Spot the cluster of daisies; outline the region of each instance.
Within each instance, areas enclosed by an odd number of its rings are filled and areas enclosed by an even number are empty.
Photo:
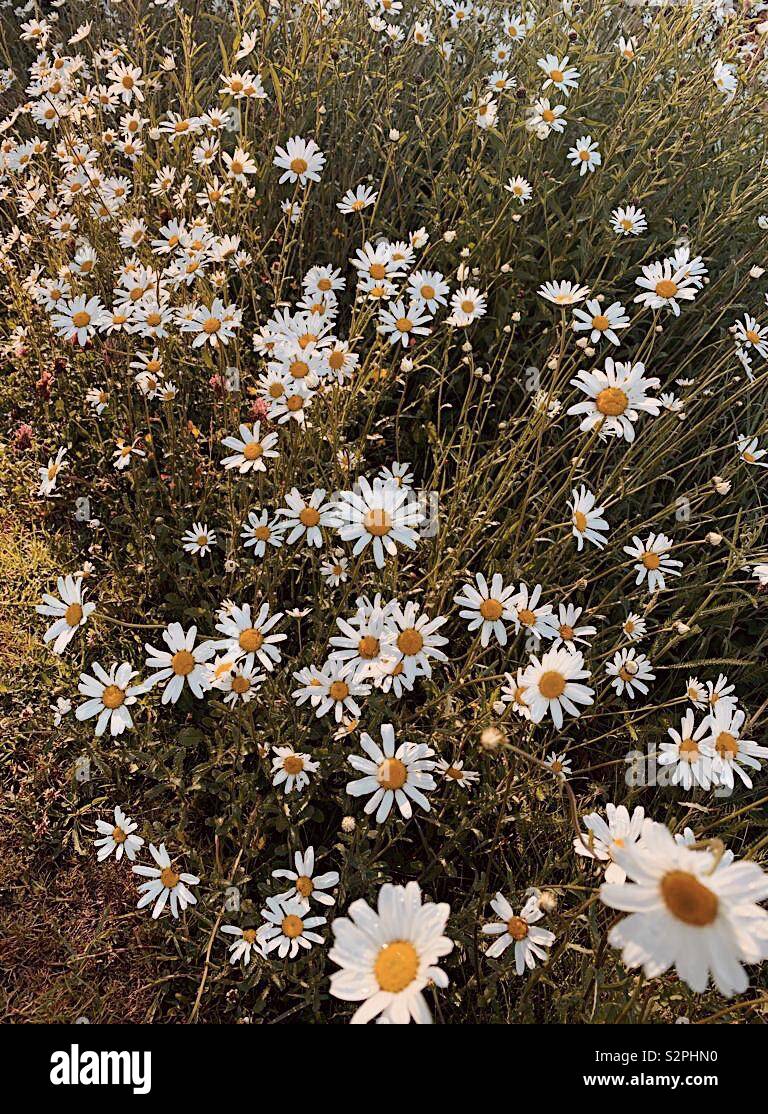
[[[51,351],[119,354],[126,383],[102,364],[84,399],[121,489],[162,463],[151,430],[160,413],[181,420],[187,371],[205,369],[213,392],[232,394],[227,429],[212,434],[211,483],[224,480],[243,521],[223,526],[208,500],[195,503],[176,533],[179,560],[205,570],[225,551],[228,570],[269,568],[290,553],[314,556],[329,589],[349,584],[352,602],[329,621],[321,653],[309,655],[271,599],[226,599],[197,624],[156,623],[141,663],[92,657],[79,678],[75,720],[90,723],[100,746],[134,728],[134,716],[183,715],[198,701],[220,701],[226,715],[257,712],[283,686],[307,720],[353,746],[325,761],[373,824],[395,826],[431,810],[437,788],[472,790],[481,774],[394,723],[396,702],[421,694],[454,664],[497,654],[503,679],[490,704],[494,715],[533,738],[614,702],[624,716],[652,690],[659,669],[642,650],[654,608],[682,588],[696,561],[665,531],[638,526],[607,573],[633,585],[617,622],[507,567],[462,567],[439,614],[394,587],[399,562],[416,551],[432,526],[414,467],[399,458],[375,472],[350,453],[347,486],[335,491],[280,467],[322,430],[325,415],[395,360],[403,374],[429,364],[438,343],[462,348],[493,314],[495,289],[465,247],[451,268],[438,263],[458,235],[379,218],[384,183],[344,181],[332,199],[333,216],[354,232],[350,259],[301,256],[296,283],[269,285],[277,269],[261,244],[290,244],[333,167],[320,110],[308,134],[285,134],[266,159],[248,140],[278,98],[275,72],[256,73],[261,28],[243,28],[216,87],[194,114],[156,108],[175,58],[165,53],[158,73],[141,68],[125,45],[96,46],[89,22],[64,41],[56,13],[21,24],[21,38],[36,50],[23,96],[1,125],[0,200],[13,204],[27,231],[15,226],[0,246],[3,270],[16,270]],[[572,847],[588,872],[603,866],[602,903],[627,914],[608,933],[627,965],[653,977],[671,969],[697,993],[712,983],[727,996],[747,989],[745,966],[768,958],[768,881],[760,867],[687,830],[675,835],[637,809],[611,805],[586,816]],[[306,844],[279,870],[258,918],[221,925],[232,966],[290,961],[330,944],[330,994],[357,1007],[353,1022],[430,1022],[429,996],[449,984],[441,962],[459,947],[449,904],[427,900],[417,882],[381,885],[374,907],[361,898],[329,922],[339,886],[350,881]],[[671,413],[683,421],[689,400],[663,388],[661,360],[642,337],[683,315],[711,281],[706,264],[686,238],[666,255],[649,248],[628,276],[629,292],[551,276],[536,291],[564,346],[574,337],[569,419],[604,456],[627,449],[653,420]],[[477,142],[524,109],[524,135],[552,144],[582,117],[578,104],[586,57],[547,50],[536,61],[537,89],[529,94],[513,73],[519,46],[537,26],[535,10],[513,11],[471,0],[435,0],[415,17],[403,0],[366,0],[369,27],[383,48],[461,59],[470,28],[481,36],[481,82],[468,88],[461,113]],[[692,675],[673,704],[687,707],[658,750],[658,761],[680,791],[731,792],[768,758],[727,676],[701,681]],[[508,890],[474,913],[489,944],[484,955],[522,974],[550,958],[562,933],[554,894],[510,880]],[[137,824],[117,806],[110,820],[97,819],[97,859],[127,860],[140,881],[138,906],[177,919],[197,903],[200,878],[175,864],[163,843],[148,843],[150,865],[138,861],[145,845]],[[41,637],[56,655],[94,646],[102,616],[82,573],[62,575],[36,609],[49,622]],[[607,549],[612,529],[610,486],[571,477],[563,490],[559,541],[581,552]],[[319,759],[290,740],[257,748],[286,817],[322,769]],[[609,146],[585,132],[563,154],[570,189],[598,180],[613,157]],[[756,361],[768,359],[768,329],[755,306],[730,326],[736,360],[754,382]],[[59,445],[38,469],[37,497],[66,501],[77,483],[70,445]],[[643,245],[649,218],[627,199],[601,218],[615,243]],[[537,205],[537,183],[513,173],[499,198],[500,218],[515,222]],[[252,237],[229,216],[256,209],[280,190],[278,228]],[[758,430],[731,433],[734,467],[768,468]],[[738,66],[718,57],[710,77],[730,105],[740,94]],[[575,779],[573,751],[566,744],[543,762],[559,783]],[[643,65],[638,38],[620,36],[614,45],[616,68]],[[242,291],[255,272],[269,291],[269,309],[253,306]],[[140,416],[104,438],[105,424],[125,420],[124,385]],[[550,389],[533,396],[534,407],[556,415],[562,404]],[[330,26],[342,5],[318,0],[316,17]],[[35,239],[50,246],[45,263],[23,261]],[[25,351],[31,333],[19,326],[6,351]],[[61,698],[54,708],[57,726],[74,706]],[[751,568],[758,585],[768,585],[768,564]],[[0,92],[14,88],[14,73],[0,70]],[[277,4],[264,17],[277,24]]]
[[[744,966],[768,959],[768,912],[757,903],[768,896],[768,877],[756,862],[739,861],[716,840],[697,840],[690,827],[674,837],[665,825],[652,821],[639,806],[630,814],[624,806],[606,805],[605,817],[595,811],[584,818],[584,829],[574,840],[575,853],[603,865],[605,880],[598,893],[605,906],[630,914],[611,928],[608,943],[621,950],[628,968],[642,967],[647,977],[656,977],[671,968],[696,992],[705,992],[711,981],[726,997],[747,990],[749,980]],[[431,1013],[423,991],[448,986],[448,975],[436,962],[453,950],[455,942],[445,934],[451,906],[424,901],[417,881],[401,886],[384,883],[379,892],[376,910],[361,898],[350,904],[348,915],[332,920],[333,945],[328,958],[339,968],[330,977],[330,994],[345,1001],[360,1002],[351,1022],[430,1023]],[[288,868],[275,870],[271,877],[288,883],[288,889],[267,897],[258,925],[222,924],[221,931],[229,940],[230,963],[248,967],[254,959],[266,962],[273,951],[281,959],[292,959],[327,942],[323,933],[327,920],[314,906],[330,911],[340,876],[336,871],[317,872],[314,847],[296,851]],[[497,919],[482,924],[481,932],[493,939],[486,951],[487,960],[497,960],[509,949],[518,976],[548,960],[558,934],[538,923],[558,907],[554,894],[533,889],[517,912],[501,892],[489,902]],[[154,918],[168,905],[174,917],[197,900],[189,888],[201,879],[175,868],[163,844],[149,847],[156,866],[133,865],[132,871],[141,878],[139,908],[152,905]],[[98,821],[98,858],[135,859],[144,842],[136,833],[137,824],[116,807],[112,821]]]

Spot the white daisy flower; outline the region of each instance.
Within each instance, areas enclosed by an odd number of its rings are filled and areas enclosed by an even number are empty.
[[[167,904],[170,904],[172,916],[178,920],[179,911],[184,911],[188,905],[196,905],[197,899],[188,887],[199,884],[200,879],[191,873],[177,872],[174,867],[163,843],[157,848],[150,842],[149,849],[157,867],[140,866],[132,866],[133,873],[149,879],[138,887],[138,891],[141,895],[137,908],[143,908],[154,902],[152,918],[157,919]]]
[[[718,703],[705,721],[709,732],[705,741],[713,750],[714,754],[712,762],[712,779],[715,784],[734,789],[734,772],[748,789],[752,787],[752,782],[743,767],[759,771],[762,765],[758,759],[768,757],[768,748],[758,744],[753,740],[741,737],[741,733],[746,717],[745,712],[724,701]]]
[[[347,783],[346,792],[351,796],[369,796],[364,808],[366,815],[375,813],[375,823],[384,823],[395,804],[404,820],[410,819],[413,812],[412,802],[425,811],[430,811],[430,804],[423,792],[436,788],[432,772],[435,766],[433,750],[426,744],[403,743],[396,749],[395,731],[391,724],[381,724],[381,747],[364,731],[359,741],[367,757],[353,755],[348,758],[349,765],[365,776]]]
[[[436,963],[453,949],[453,942],[442,934],[451,911],[448,904],[423,903],[419,883],[411,882],[404,887],[385,883],[379,892],[376,911],[360,898],[349,906],[348,917],[338,918],[331,924],[336,941],[328,956],[340,969],[331,976],[331,995],[342,1000],[362,1003],[352,1017],[352,1024],[364,1024],[381,1015],[388,1023],[405,1024],[412,1019],[418,1023],[431,1023],[431,1014],[422,993],[430,982],[444,989],[449,979]]]
[[[387,482],[375,477],[372,486],[365,477],[359,477],[353,490],[341,491],[333,506],[335,510],[339,535],[343,541],[354,542],[353,556],[358,556],[371,543],[376,568],[384,568],[386,555],[396,556],[398,543],[412,550],[416,548],[418,527],[424,520],[424,516],[410,488]]]
[[[287,545],[292,545],[302,539],[311,547],[321,548],[323,544],[322,527],[338,528],[338,516],[335,502],[325,502],[326,489],[315,488],[308,500],[304,499],[295,487],[284,497],[287,507],[278,509],[276,514],[282,516],[284,528],[290,531],[286,539]]]
[[[276,950],[280,959],[295,958],[301,950],[310,950],[313,944],[324,944],[323,937],[312,930],[326,923],[326,918],[322,916],[307,916],[310,906],[297,899],[282,899],[269,896],[266,900],[267,907],[260,911],[266,922],[258,929],[258,939],[266,954]]]
[[[384,638],[386,648],[384,656],[389,658],[386,668],[393,667],[403,674],[406,681],[411,683],[417,676],[432,676],[431,661],[447,661],[447,657],[440,647],[447,645],[448,639],[436,633],[447,621],[447,617],[439,616],[432,619],[425,613],[418,614],[418,605],[410,600],[403,609],[397,601],[393,601],[388,617]]]
[[[589,288],[570,281],[549,281],[542,284],[538,290],[538,295],[555,305],[563,307],[575,304],[587,298],[590,292]]]
[[[220,616],[220,620],[214,628],[226,637],[213,642],[213,647],[236,659],[248,655],[256,658],[266,671],[271,671],[281,662],[281,652],[277,645],[287,639],[286,633],[274,633],[273,629],[283,616],[282,611],[270,616],[268,603],[263,603],[255,615],[252,615],[250,604],[234,605],[226,616]]]
[[[588,172],[594,172],[595,168],[602,163],[602,157],[599,151],[597,142],[592,140],[591,134],[582,137],[567,151],[567,159],[574,166],[580,168],[579,172],[582,177]]]
[[[626,877],[625,868],[614,860],[618,851],[635,844],[643,838],[644,831],[649,823],[641,806],[636,807],[630,815],[625,806],[608,803],[606,807],[606,820],[597,812],[593,812],[582,818],[586,833],[573,839],[573,847],[578,855],[608,864],[605,870],[605,881],[613,883],[623,883]]]
[[[85,592],[82,577],[67,576],[57,577],[57,591],[60,598],[44,592],[43,603],[35,607],[37,613],[55,620],[44,633],[43,640],[47,643],[53,641],[52,651],[56,654],[61,654],[69,643],[78,629],[85,624],[97,605],[84,600]]]
[[[315,874],[315,855],[313,846],[309,846],[304,853],[296,851],[294,855],[294,869],[279,869],[272,872],[272,878],[287,879],[292,883],[291,889],[275,896],[279,902],[290,898],[295,900],[305,908],[310,908],[310,901],[314,900],[323,905],[329,906],[334,904],[334,897],[326,891],[338,885],[340,877],[338,872],[332,871],[321,874]]]
[[[698,286],[693,277],[686,274],[686,266],[677,266],[674,260],[668,258],[661,261],[656,261],[642,267],[642,276],[634,280],[644,291],[634,298],[634,302],[655,310],[666,307],[677,317],[680,313],[679,301],[691,301],[695,298]]]
[[[576,538],[578,552],[582,551],[585,539],[601,549],[605,548],[606,538],[602,535],[607,533],[610,527],[606,519],[602,517],[605,512],[605,507],[596,505],[596,496],[583,485],[572,490],[568,505],[571,511],[572,534]]]
[[[83,721],[98,716],[95,731],[96,737],[101,737],[109,726],[110,734],[114,737],[133,727],[133,721],[128,707],[136,703],[137,697],[146,691],[143,685],[131,686],[130,681],[138,675],[129,663],[113,664],[108,674],[98,662],[92,662],[93,676],[82,672],[77,690],[88,699],[75,710],[76,719]]]
[[[320,670],[314,669],[309,680],[305,672],[295,672],[294,676],[302,685],[291,694],[299,707],[309,699],[318,718],[333,711],[336,722],[340,724],[345,712],[358,720],[362,714],[357,698],[369,695],[372,687],[356,679],[347,666],[333,659],[329,659]]]
[[[515,968],[518,976],[522,976],[527,968],[533,970],[537,959],[545,963],[548,958],[548,949],[556,939],[554,932],[535,926],[544,915],[535,896],[528,898],[520,913],[515,915],[513,908],[501,893],[497,893],[491,903],[492,910],[501,918],[501,922],[491,922],[482,926],[481,933],[498,937],[486,951],[487,958],[497,958],[503,954],[510,945],[514,944]]]
[[[706,789],[711,789],[714,748],[704,737],[709,729],[708,716],[695,728],[694,712],[688,709],[681,721],[680,729],[669,728],[668,733],[673,742],[661,742],[658,762],[660,766],[674,766],[671,780],[673,785],[679,785],[687,791],[697,786]]]
[[[51,495],[56,488],[58,477],[63,468],[67,467],[69,462],[65,460],[67,449],[61,446],[58,450],[55,458],[49,458],[47,466],[38,468],[39,477],[40,483],[36,494],[41,497],[46,497]]]
[[[710,852],[677,845],[665,825],[653,823],[647,830],[642,844],[616,851],[617,860],[632,881],[621,885],[602,885],[600,895],[605,905],[631,914],[610,929],[609,944],[623,950],[624,963],[631,968],[642,967],[647,978],[654,978],[674,966],[679,977],[695,992],[704,993],[711,978],[718,990],[726,996],[745,992],[750,981],[742,965],[759,963],[768,957],[768,912],[756,903],[768,897],[768,877],[757,863],[748,861],[734,862],[714,870],[716,861]]]
[[[463,760],[457,759],[450,762],[441,758],[435,762],[434,771],[442,775],[445,780],[451,782],[468,791],[471,790],[473,784],[479,782],[480,776],[479,772],[465,769]]]
[[[615,362],[610,357],[605,360],[605,371],[596,369],[592,371],[580,370],[570,384],[589,396],[587,401],[576,403],[566,410],[569,415],[584,415],[579,427],[583,432],[597,429],[601,437],[610,436],[622,437],[629,442],[633,441],[635,436],[634,424],[642,411],[657,417],[660,411],[658,400],[647,397],[647,390],[660,386],[660,381],[654,377],[645,378],[645,365],[640,362],[634,364]]]
[[[260,431],[260,423],[256,422],[250,427],[244,423],[239,426],[239,437],[229,436],[223,439],[222,444],[234,452],[222,460],[222,466],[227,469],[237,469],[241,475],[251,471],[266,471],[265,460],[277,458],[279,454],[274,447],[278,441],[278,433],[269,433],[262,437]]]
[[[271,518],[267,510],[256,509],[249,512],[247,524],[243,526],[240,535],[244,541],[244,548],[253,548],[254,557],[261,559],[265,556],[267,545],[277,549],[283,545],[284,535],[287,524],[275,516]]]
[[[617,650],[612,662],[607,662],[605,669],[607,675],[612,678],[611,685],[619,696],[626,692],[630,699],[635,699],[636,691],[645,695],[649,691],[646,682],[655,680],[655,675],[652,671],[651,662],[644,654],[637,654],[634,648]]]
[[[162,704],[177,703],[186,683],[195,697],[202,698],[208,684],[208,672],[205,665],[215,653],[214,643],[208,640],[195,647],[197,628],[193,625],[186,633],[179,623],[172,623],[163,631],[162,638],[169,650],[158,649],[147,642],[145,648],[149,655],[146,662],[147,668],[157,670],[144,684],[143,691],[147,691],[156,685],[164,682]]]
[[[637,575],[635,583],[639,585],[647,580],[648,590],[651,594],[658,590],[662,591],[666,588],[665,576],[681,576],[680,570],[683,566],[683,562],[668,557],[668,550],[673,546],[673,540],[662,533],[658,534],[650,532],[644,543],[638,536],[633,536],[633,546],[623,546],[623,551],[638,562],[633,567]]]
[[[552,627],[557,632],[552,644],[552,649],[556,649],[563,645],[570,650],[575,651],[578,643],[588,645],[588,639],[598,632],[596,627],[589,625],[579,626],[578,621],[584,609],[569,603],[559,605],[558,614],[552,616]]]
[[[557,729],[562,727],[564,711],[575,718],[581,715],[581,709],[576,705],[591,705],[594,701],[594,690],[581,682],[590,676],[589,670],[584,668],[583,654],[563,648],[551,649],[542,655],[541,660],[534,656],[522,675],[523,694],[522,699],[529,708],[532,722],[540,723],[548,713]]]
[[[630,324],[630,320],[622,303],[616,301],[604,308],[597,299],[588,299],[585,309],[577,308],[573,310],[574,321],[573,328],[575,332],[588,331],[590,343],[594,345],[599,343],[603,337],[616,346],[621,343],[617,331],[628,328]]]
[[[182,537],[184,551],[193,555],[203,557],[207,555],[216,543],[216,533],[210,530],[207,525],[199,522],[194,522],[192,528],[185,531]]]
[[[246,967],[251,963],[254,953],[265,959],[265,953],[258,937],[258,930],[251,927],[244,929],[234,925],[222,925],[221,932],[234,938],[234,942],[229,945],[230,963],[234,965],[242,959]]]
[[[272,784],[275,788],[283,784],[285,795],[289,794],[295,789],[298,794],[309,784],[309,775],[317,772],[320,764],[312,760],[309,754],[301,752],[296,752],[291,746],[273,746],[272,771],[273,777]]]
[[[101,838],[94,840],[94,847],[98,848],[97,859],[101,862],[110,856],[114,851],[115,860],[119,862],[124,855],[131,861],[135,861],[136,853],[144,844],[144,839],[134,834],[139,825],[125,814],[120,807],[116,806],[114,810],[114,819],[112,823],[97,819],[96,826]]]
[[[431,330],[427,326],[432,319],[432,315],[426,310],[425,303],[419,300],[412,301],[406,306],[404,299],[389,302],[386,310],[380,310],[378,330],[382,335],[388,337],[389,343],[393,345],[399,342],[403,347],[407,347],[412,337],[419,336],[428,336]]]
[[[461,618],[468,620],[468,631],[473,632],[479,629],[482,647],[488,646],[491,636],[503,647],[507,644],[507,630],[505,624],[514,622],[516,611],[515,607],[517,590],[514,584],[505,587],[501,573],[494,574],[490,586],[482,573],[475,573],[475,586],[466,582],[458,595],[454,597],[454,602],[462,609],[458,612]]]
[[[281,185],[285,182],[298,183],[303,187],[310,182],[319,182],[326,158],[313,139],[305,140],[296,135],[287,141],[285,148],[277,146],[273,164],[284,171],[278,180]]]
[[[612,211],[612,227],[614,231],[623,236],[631,235],[636,236],[647,230],[647,223],[645,215],[642,209],[633,205],[623,206]]]

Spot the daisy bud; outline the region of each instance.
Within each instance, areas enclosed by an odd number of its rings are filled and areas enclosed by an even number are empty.
[[[691,628],[686,624],[681,621],[676,620],[673,625],[677,633],[682,635],[690,632]]]
[[[556,370],[558,366],[558,358],[554,357],[548,361],[546,366],[550,370]]]
[[[588,346],[588,339],[584,337],[580,337],[576,342],[576,344],[579,348],[584,349]]]
[[[512,221],[515,223],[519,223],[522,218],[522,214],[516,213],[512,215]]]
[[[512,320],[517,323],[521,320],[521,315],[519,311],[515,311],[512,315]]]
[[[342,818],[341,827],[343,832],[349,834],[355,831],[356,827],[356,819],[352,816],[346,816]]]
[[[758,279],[765,273],[765,269],[758,266],[753,266],[750,270],[749,274],[752,279]]]
[[[558,903],[558,896],[555,892],[545,890],[540,893],[539,900],[539,906],[542,911],[546,913],[551,913],[556,910]]]
[[[718,475],[718,476],[713,477],[712,482],[716,492],[721,495],[725,495],[728,494],[731,488],[731,483]]]
[[[712,546],[716,546],[720,544],[723,540],[722,535],[711,530],[706,536],[706,541]]]
[[[484,729],[481,734],[480,739],[480,744],[483,749],[490,752],[496,751],[506,741],[506,737],[503,731],[496,727],[491,726]]]
[[[586,355],[589,357],[593,356],[595,354],[595,350],[593,347],[590,346],[584,349]]]
[[[498,715],[503,715],[506,709],[506,704],[502,701],[495,701],[492,706],[493,712]]]
[[[443,234],[443,238],[446,243],[451,243],[455,240],[456,236],[456,232],[452,230],[448,230]]]
[[[504,263],[500,268],[501,272],[505,274],[509,272],[510,270],[510,266],[508,263]]]
[[[392,128],[389,132],[389,137],[390,141],[395,142],[399,141],[400,137],[400,132],[396,129]]]

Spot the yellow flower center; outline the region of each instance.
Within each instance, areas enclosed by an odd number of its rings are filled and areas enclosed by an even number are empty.
[[[528,924],[520,916],[512,916],[507,923],[507,931],[514,941],[522,941],[527,937],[529,930]]]
[[[369,274],[373,279],[380,280],[386,277],[387,271],[386,266],[381,263],[371,263],[369,270]]]
[[[597,409],[603,414],[607,416],[618,416],[623,414],[629,405],[629,400],[627,395],[621,388],[615,387],[608,387],[600,391],[595,400]]]
[[[171,660],[171,664],[174,674],[181,676],[186,676],[194,670],[196,664],[193,654],[189,651],[185,649],[175,653]]]
[[[243,931],[242,937],[244,941],[250,945],[252,945],[256,942],[257,938],[257,930],[250,928]]]
[[[308,898],[313,891],[314,887],[311,877],[304,875],[297,877],[296,884],[296,889],[303,897]]]
[[[522,608],[518,610],[518,619],[522,625],[531,627],[535,625],[536,621],[536,617],[535,612],[528,608]]]
[[[342,701],[346,699],[349,694],[349,687],[344,681],[338,680],[332,683],[329,689],[329,693],[332,699],[336,701]]]
[[[300,511],[298,516],[299,520],[304,526],[309,528],[317,526],[320,521],[320,513],[313,507],[305,507]]]
[[[308,164],[304,158],[297,157],[292,159],[290,164],[290,168],[295,174],[300,175],[305,173],[308,168]]]
[[[252,441],[245,444],[243,455],[247,461],[253,461],[261,457],[264,451],[260,442]]]
[[[309,373],[309,366],[305,361],[297,360],[292,362],[289,368],[290,374],[295,378],[300,379],[306,377]]]
[[[473,313],[475,310],[475,304],[472,300],[468,299],[464,299],[461,303],[461,308],[464,313],[469,314]]]
[[[203,327],[204,332],[209,335],[217,333],[221,328],[222,324],[220,320],[212,316],[204,322]]]
[[[398,330],[402,333],[408,333],[413,327],[413,322],[407,317],[403,317],[396,320],[395,325]]]
[[[393,790],[401,789],[407,780],[407,769],[404,763],[400,759],[393,757],[385,759],[379,767],[376,775],[379,785],[386,789]]]
[[[546,109],[542,111],[542,120],[548,124],[552,123],[555,119],[555,113],[550,109]]]
[[[673,298],[678,293],[678,287],[676,283],[668,279],[658,281],[655,287],[655,292],[660,298],[669,299]]]
[[[416,977],[419,966],[419,957],[413,945],[408,941],[398,940],[386,945],[379,953],[374,964],[374,973],[381,990],[387,993],[399,993],[411,984]]]
[[[424,300],[427,301],[435,297],[435,289],[431,284],[425,283],[421,288],[421,295]]]
[[[247,628],[240,632],[238,639],[239,646],[247,653],[252,653],[256,652],[262,647],[264,640],[263,636],[260,631],[255,628]]]
[[[117,825],[112,832],[111,837],[116,844],[124,844],[128,837],[125,831]]]
[[[562,674],[556,671],[548,671],[542,674],[538,685],[541,695],[550,700],[556,699],[562,695],[566,686],[566,681]]]
[[[573,627],[566,624],[561,624],[559,627],[559,633],[562,638],[567,641],[572,640],[574,636],[574,631]]]
[[[681,870],[673,870],[664,875],[660,885],[661,893],[667,907],[673,916],[687,924],[698,927],[704,927],[714,922],[717,916],[719,904],[718,897],[692,874]]]
[[[160,875],[160,880],[165,888],[172,889],[180,882],[180,876],[171,867],[162,868]]]
[[[91,317],[89,313],[83,310],[75,313],[72,318],[73,325],[78,329],[87,327],[90,323]]]
[[[575,510],[573,517],[573,522],[577,530],[582,534],[587,528],[588,523],[586,515],[581,510]]]
[[[78,603],[72,603],[67,608],[64,615],[66,623],[71,627],[77,627],[83,618],[83,607]]]
[[[304,767],[303,759],[299,756],[294,754],[286,756],[283,762],[283,767],[289,775],[296,775],[302,772]]]
[[[267,525],[257,526],[253,531],[253,537],[258,540],[263,541],[268,541],[272,533]]]
[[[503,613],[503,606],[497,599],[490,598],[482,601],[479,610],[481,615],[485,620],[493,622],[497,621]]]
[[[251,683],[248,678],[242,675],[238,675],[233,678],[231,687],[233,692],[239,695],[242,695],[250,689]]]
[[[282,921],[281,927],[283,935],[291,939],[301,936],[303,929],[303,923],[300,917],[291,914],[284,917]]]
[[[423,636],[414,628],[407,628],[399,634],[397,641],[397,648],[404,654],[410,656],[418,654],[422,650],[424,643]]]
[[[378,639],[371,635],[366,635],[359,640],[358,647],[358,652],[361,657],[369,660],[374,658],[378,655],[380,643]]]
[[[651,551],[643,553],[641,560],[646,569],[651,570],[655,570],[659,568],[661,562],[660,555]]]
[[[110,684],[103,690],[102,697],[102,702],[107,709],[115,709],[119,707],[124,703],[125,697],[125,692],[118,686],[114,684]]]
[[[679,747],[679,756],[683,761],[694,762],[699,755],[699,750],[697,742],[689,737],[682,740]]]
[[[550,77],[553,82],[558,83],[562,82],[564,76],[562,71],[558,69],[554,69],[550,71]]]
[[[716,749],[721,758],[725,758],[738,752],[738,743],[735,737],[729,732],[723,731],[718,734],[715,744]]]
[[[388,512],[383,508],[374,507],[367,511],[364,517],[363,522],[364,527],[369,534],[376,537],[384,536],[390,532],[392,525],[392,519]]]
[[[592,324],[593,328],[601,332],[602,332],[609,328],[610,324],[609,320],[605,315],[597,314],[592,320]]]

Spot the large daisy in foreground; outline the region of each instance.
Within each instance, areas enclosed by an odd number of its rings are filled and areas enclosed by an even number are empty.
[[[695,850],[677,844],[665,825],[652,823],[644,830],[642,843],[614,850],[615,861],[625,870],[631,884],[604,884],[599,892],[604,904],[631,914],[610,929],[609,943],[622,950],[624,963],[631,968],[642,967],[647,978],[658,976],[674,965],[677,974],[694,992],[705,992],[710,979],[725,997],[746,991],[750,980],[742,964],[759,963],[768,957],[768,912],[756,903],[768,897],[768,877],[757,863],[744,861],[718,865],[709,850]]]
[[[381,1014],[383,1021],[398,1024],[432,1022],[431,1014],[422,992],[430,981],[442,989],[448,985],[448,977],[435,963],[453,949],[453,942],[443,934],[450,911],[448,903],[423,902],[418,882],[409,882],[405,887],[386,883],[379,892],[377,910],[372,909],[364,899],[356,900],[349,908],[349,917],[337,918],[332,925],[336,943],[328,955],[341,969],[331,976],[331,994],[339,999],[362,1003],[352,1018],[352,1024],[364,1024]]]

